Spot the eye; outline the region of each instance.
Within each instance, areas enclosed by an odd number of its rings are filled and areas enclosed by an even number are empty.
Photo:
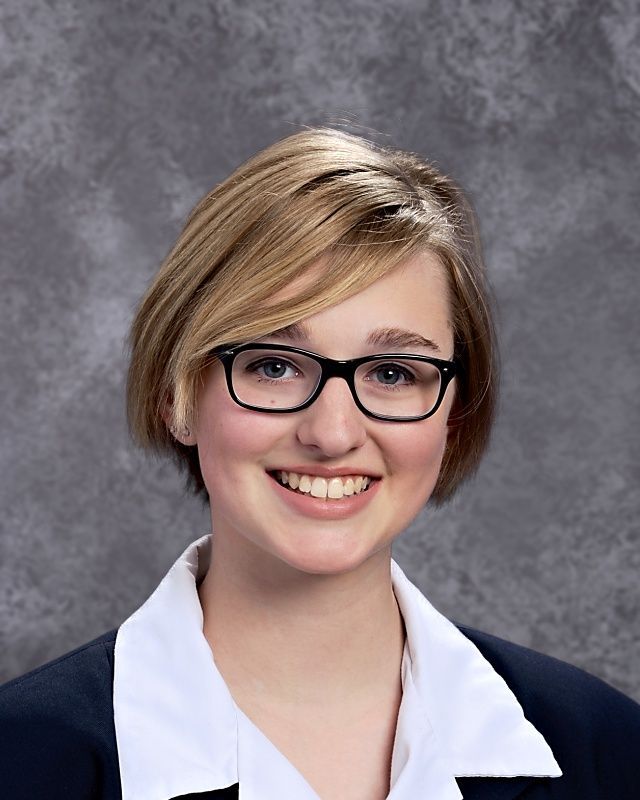
[[[369,372],[365,378],[366,381],[371,381],[383,386],[394,387],[400,385],[411,385],[415,383],[415,376],[406,368],[398,364],[390,363],[385,363],[381,364],[376,364],[374,368]]]
[[[295,365],[285,359],[272,357],[259,360],[247,365],[246,370],[257,375],[258,379],[265,379],[271,381],[278,381],[284,379],[290,379],[300,376],[301,372]]]

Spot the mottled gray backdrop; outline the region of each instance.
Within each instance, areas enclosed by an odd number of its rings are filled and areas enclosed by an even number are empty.
[[[469,0],[218,0],[4,0],[1,7],[1,87],[0,496],[0,681],[27,670],[119,624],[142,602],[186,544],[209,529],[200,503],[185,495],[173,466],[144,458],[128,441],[124,412],[125,337],[135,304],[196,200],[248,155],[301,125],[347,119],[355,130],[378,130],[394,144],[426,154],[467,187],[477,208],[499,307],[504,376],[500,415],[491,450],[476,480],[447,509],[422,515],[396,545],[395,557],[440,609],[460,620],[583,666],[640,700],[638,432],[639,340],[640,11],[637,0],[495,0],[486,3]]]

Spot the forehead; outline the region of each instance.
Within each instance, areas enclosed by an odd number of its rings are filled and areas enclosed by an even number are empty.
[[[427,349],[447,355],[451,348],[453,339],[448,288],[444,267],[436,255],[429,252],[421,252],[406,259],[389,273],[353,295],[295,324],[280,329],[267,338],[278,337],[293,343],[308,344],[329,342],[366,344],[372,347],[391,349]],[[304,276],[305,280],[313,280],[313,268]]]

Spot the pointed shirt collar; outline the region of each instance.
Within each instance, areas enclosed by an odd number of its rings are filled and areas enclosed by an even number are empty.
[[[211,535],[206,535],[188,547],[146,602],[120,626],[115,643],[114,716],[120,768],[123,800],[167,800],[187,794],[221,789],[240,782],[239,800],[264,800],[292,795],[303,800],[316,797],[300,774],[237,707],[216,665],[203,632],[203,616],[196,588],[207,572],[211,556]],[[408,634],[402,664],[403,696],[399,713],[392,762],[390,800],[408,800],[421,796],[457,800],[463,797],[453,776],[560,776],[562,772],[542,735],[527,721],[513,693],[471,641],[433,607],[392,560],[391,579]]]

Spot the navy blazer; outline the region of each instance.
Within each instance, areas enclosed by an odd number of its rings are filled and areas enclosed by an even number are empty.
[[[545,736],[564,774],[558,778],[457,778],[465,800],[638,800],[640,796],[640,706],[602,681],[573,666],[487,634],[459,625],[461,632],[474,643],[511,688],[529,721]],[[122,800],[113,712],[114,644],[117,630],[112,631],[0,687],[0,800]],[[230,800],[238,797],[238,783],[225,789],[181,796],[181,800]]]

